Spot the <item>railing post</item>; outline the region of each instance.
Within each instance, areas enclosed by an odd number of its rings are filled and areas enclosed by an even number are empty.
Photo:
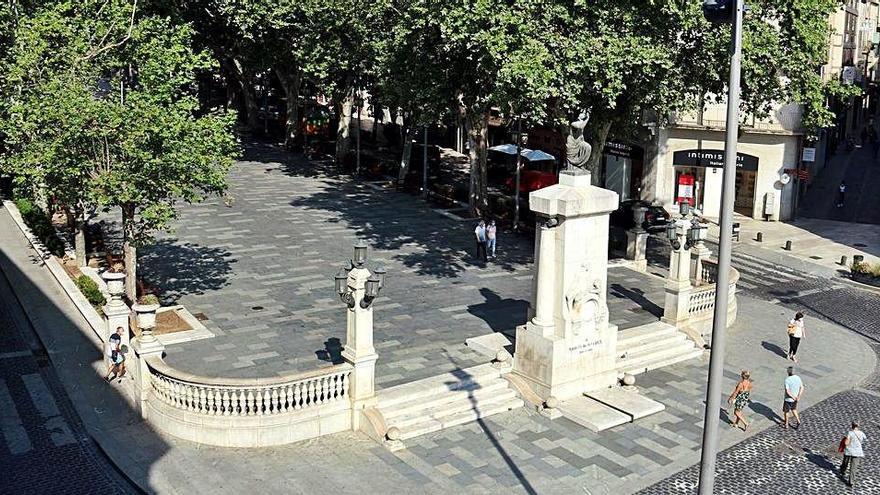
[[[664,313],[661,320],[677,327],[681,327],[688,319],[690,299],[692,288],[690,281],[690,255],[686,240],[687,231],[690,225],[687,221],[679,220],[676,224],[676,233],[677,239],[670,253],[669,273],[665,285],[665,298]]]
[[[143,342],[140,336],[132,341],[131,349],[132,347],[135,357],[132,371],[135,379],[136,394],[142,418],[147,418],[147,401],[151,392],[151,374],[146,361],[150,358],[155,357],[161,358],[165,349],[164,345],[157,339],[152,339],[151,341]]]
[[[375,391],[375,368],[378,357],[373,344],[373,315],[372,304],[362,307],[361,303],[365,294],[365,283],[371,274],[368,269],[357,267],[350,270],[347,282],[354,302],[347,310],[347,336],[345,345],[341,356],[353,366],[348,392],[352,408],[352,429],[357,431],[360,427],[361,415],[364,409],[374,406],[377,401]]]
[[[698,284],[703,281],[703,263],[712,253],[702,240],[699,240],[695,246],[691,250],[691,257],[690,264],[691,262],[690,277]],[[714,280],[705,282],[713,283]]]

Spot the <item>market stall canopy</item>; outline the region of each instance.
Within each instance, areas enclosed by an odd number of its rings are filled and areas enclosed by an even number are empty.
[[[489,148],[489,151],[494,151],[510,155],[517,155],[517,149],[516,145],[510,144],[505,144],[501,145],[494,146]],[[529,150],[522,148],[521,153]]]
[[[540,150],[530,150],[524,149],[522,151],[522,155],[526,160],[531,161],[555,161],[555,157],[550,154]]]

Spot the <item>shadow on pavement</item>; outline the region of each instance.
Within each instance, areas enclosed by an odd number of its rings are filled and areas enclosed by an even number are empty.
[[[95,445],[118,467],[120,474],[148,492],[158,491],[151,481],[153,464],[165,456],[170,446],[140,417],[140,412],[134,409],[117,383],[108,384],[101,375],[104,371],[102,346],[79,330],[77,322],[72,321],[52,298],[65,296],[59,289],[47,291],[35,285],[7,254],[14,244],[5,240],[0,246],[0,268],[14,290],[14,295],[4,282],[0,287],[10,304],[17,299],[20,304],[25,304],[32,310],[25,312],[31,329],[22,329],[23,332],[35,330],[40,343],[52,362],[53,373],[64,386],[55,387],[54,397],[61,407],[70,403],[70,413],[75,427],[81,423],[88,432],[89,438],[80,440],[83,449],[89,443]],[[40,466],[52,466],[51,473],[45,471],[40,474],[45,480],[39,483],[46,493],[69,493],[76,488],[75,479],[81,478],[76,469],[96,469],[80,465],[66,465],[73,460],[69,458],[54,464],[48,451],[40,455],[38,462]],[[0,480],[0,492],[9,493],[3,488],[9,480]],[[98,493],[101,487],[93,485],[90,490]],[[28,471],[22,466],[20,474]],[[32,258],[30,262],[35,264],[39,262]],[[6,468],[14,466],[3,462]],[[131,443],[136,437],[137,445]]]
[[[163,304],[168,305],[176,303],[181,297],[216,290],[228,285],[227,281],[232,271],[231,264],[236,262],[228,250],[202,246],[188,242],[180,244],[174,239],[163,239],[141,249],[139,261],[139,276],[145,280],[149,286],[155,287],[160,291],[159,296]]]
[[[762,341],[761,345],[765,349],[781,357],[785,358],[789,357],[788,356],[787,352],[778,345],[776,344],[765,341]]]
[[[515,328],[526,320],[529,302],[525,300],[508,298],[503,300],[494,290],[487,288],[482,288],[478,291],[485,298],[484,302],[468,306],[467,311],[471,314],[484,320],[493,331],[501,333],[511,339],[515,339]]]

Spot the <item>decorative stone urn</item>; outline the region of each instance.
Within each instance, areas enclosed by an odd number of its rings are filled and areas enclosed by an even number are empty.
[[[122,297],[124,293],[124,282],[126,274],[123,272],[111,272],[110,270],[103,272],[101,276],[107,285],[108,292],[110,296],[110,301],[108,301],[108,305],[113,306],[117,306],[123,303]]]
[[[153,331],[156,325],[156,316],[157,310],[161,307],[160,304],[143,304],[140,302],[132,306],[132,308],[136,313],[138,327],[141,331],[141,338],[145,341],[149,341],[155,338]]]

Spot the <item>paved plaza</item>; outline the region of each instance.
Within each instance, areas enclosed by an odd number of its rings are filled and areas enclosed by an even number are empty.
[[[497,259],[484,264],[473,257],[473,223],[453,220],[436,212],[416,197],[353,182],[348,176],[338,176],[331,166],[316,164],[255,144],[248,153],[250,159],[237,163],[230,177],[231,208],[220,199],[184,207],[173,232],[141,251],[140,274],[161,291],[165,303],[181,303],[193,313],[208,317],[204,323],[217,337],[168,347],[166,361],[177,368],[206,376],[263,377],[302,371],[338,362],[345,337],[345,309],[333,290],[333,275],[352,254],[352,243],[361,238],[370,244],[369,266],[383,265],[388,269],[387,284],[374,303],[378,387],[385,387],[487,362],[464,345],[465,339],[497,331],[513,339],[515,326],[525,322],[532,285],[532,237],[500,233]],[[612,323],[626,328],[656,320],[663,312],[663,280],[622,268],[609,270],[608,297]]]

